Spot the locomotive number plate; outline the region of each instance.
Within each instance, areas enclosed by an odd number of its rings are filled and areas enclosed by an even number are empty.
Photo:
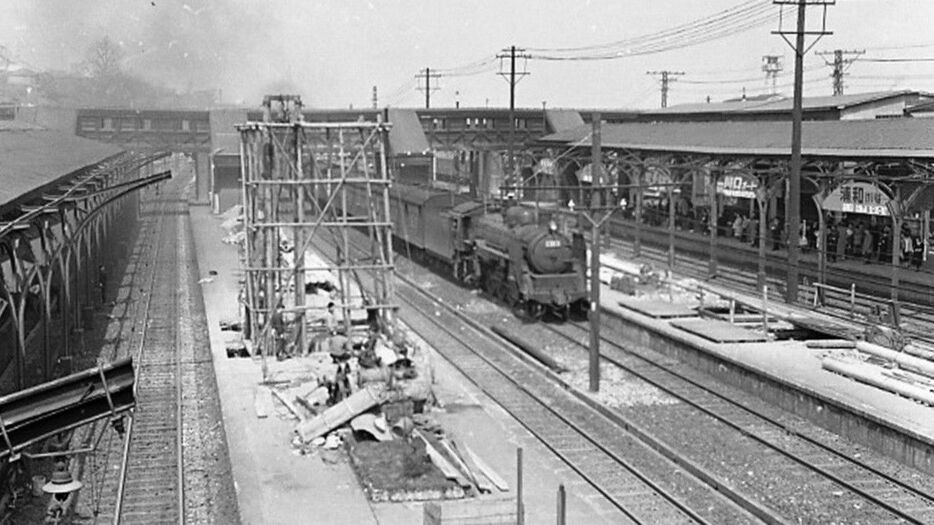
[[[547,248],[560,248],[562,244],[560,240],[546,240],[543,245]]]

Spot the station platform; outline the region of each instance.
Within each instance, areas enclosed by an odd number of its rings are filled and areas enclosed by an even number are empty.
[[[821,359],[831,350],[809,348],[801,340],[767,340],[755,320],[745,326],[700,316],[695,309],[692,316],[683,311],[700,306],[699,293],[678,292],[676,286],[653,297],[637,298],[610,288],[609,283],[614,271],[638,276],[639,264],[611,254],[601,255],[601,301],[603,310],[609,318],[606,325],[618,327],[626,338],[688,362],[728,383],[763,397],[824,427],[929,473],[934,472],[934,409],[889,392],[822,369]],[[764,304],[762,298],[706,282],[702,284],[709,304],[717,296],[743,304],[766,309],[770,323],[823,325],[835,333],[848,328],[844,321],[791,305],[772,301]],[[701,283],[671,275],[670,282],[695,286]]]
[[[254,392],[263,379],[261,362],[250,358],[228,358],[220,322],[238,320],[238,280],[242,277],[236,245],[223,243],[222,219],[203,207],[191,207],[191,222],[202,279],[202,292],[241,520],[248,524],[302,523],[317,524],[410,524],[423,522],[423,503],[371,503],[361,489],[351,466],[342,453],[301,455],[291,445],[295,422],[272,415],[258,419],[254,406]],[[524,448],[524,500],[527,523],[554,523],[558,484],[566,485],[568,523],[611,524],[627,522],[624,515],[507,414],[462,377],[458,371],[429,349],[434,376],[434,393],[443,409],[431,412],[442,426],[495,467],[510,485],[510,491],[500,497],[515,497],[516,477],[516,447]],[[282,363],[267,362],[271,374]]]
[[[827,260],[827,284],[847,289],[855,283],[857,293],[870,294],[882,298],[888,298],[890,294],[887,288],[891,282],[892,268],[889,257],[880,262],[877,257],[867,263],[863,257],[850,256],[836,260]],[[901,300],[934,307],[934,250],[922,263],[920,270],[905,262],[896,269]],[[754,271],[758,263],[758,247],[734,237],[719,235],[716,239],[718,264]],[[702,261],[709,260],[710,240],[708,235],[689,230],[676,229],[674,233],[676,250],[679,256],[688,255]],[[659,227],[642,224],[640,236],[643,247],[666,250],[668,245],[668,231],[666,227]],[[787,249],[773,250],[770,240],[766,245],[766,258],[769,275],[782,275],[787,264]],[[803,276],[815,283],[818,264],[818,254],[813,248],[799,253],[799,266]],[[624,243],[627,256],[632,253],[634,222],[630,220],[621,220],[613,229],[615,240]]]

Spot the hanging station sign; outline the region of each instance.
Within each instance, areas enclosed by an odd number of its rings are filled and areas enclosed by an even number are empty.
[[[721,176],[717,181],[717,185],[716,192],[721,195],[737,198],[755,199],[758,186],[758,182],[757,178],[751,176],[739,174]]]
[[[849,181],[842,184],[835,189],[823,200],[822,208],[827,211],[833,211],[847,213],[855,213],[882,216],[889,216],[888,204],[891,199],[882,189],[871,183],[865,182]]]

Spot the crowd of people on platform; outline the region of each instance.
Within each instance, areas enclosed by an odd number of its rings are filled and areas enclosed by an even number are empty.
[[[803,253],[825,249],[828,261],[861,260],[868,264],[875,262],[891,265],[894,237],[890,221],[886,218],[855,214],[848,214],[836,220],[830,218],[826,228],[826,248],[822,247],[817,220],[803,220],[796,242]],[[757,214],[746,214],[733,208],[724,210],[717,219],[718,236],[731,237],[757,248],[760,238],[760,226]],[[903,224],[900,232],[899,245],[899,264],[919,270],[923,266],[926,243],[919,231]],[[705,207],[693,207],[687,199],[679,198],[675,203],[675,226],[680,229],[694,231],[706,235],[710,233],[709,210]],[[665,198],[646,202],[643,207],[642,220],[649,225],[663,227],[669,222],[669,203]],[[772,217],[766,228],[766,248],[776,251],[784,249],[789,241],[782,218]],[[634,211],[631,207],[623,212],[625,217],[633,218]]]

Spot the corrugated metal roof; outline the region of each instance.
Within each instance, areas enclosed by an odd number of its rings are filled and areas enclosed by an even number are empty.
[[[32,129],[8,129],[0,130],[0,207],[5,206],[23,196],[57,182],[76,171],[100,162],[122,151],[119,147],[74,136],[63,132],[35,129],[34,125],[24,124]]]
[[[648,114],[680,114],[703,113],[755,113],[788,112],[792,111],[793,99],[789,98],[783,98],[778,100],[755,101],[751,100],[714,103],[703,103],[678,105],[644,112]],[[807,97],[802,100],[802,107],[804,111],[813,111],[835,109],[842,109],[867,103],[898,97],[913,95],[932,96],[928,94],[910,90],[893,91],[862,93],[846,95],[817,97]]]
[[[393,155],[425,154],[430,148],[422,126],[415,110],[407,109],[389,109],[389,121],[392,125],[389,134],[389,144]]]
[[[219,155],[229,156],[230,155],[239,156],[240,152],[240,136],[238,131],[236,130],[235,125],[247,122],[248,112],[246,109],[225,109],[221,110],[211,110],[209,114],[209,118],[211,133],[211,144],[212,152],[217,151]]]
[[[605,124],[602,129],[602,143],[605,147],[665,152],[702,153],[716,155],[784,156],[790,154],[791,123],[776,121],[681,122]],[[868,158],[934,158],[934,123],[927,119],[889,119],[837,121],[804,121],[802,129],[802,151],[804,155],[815,157]],[[589,146],[592,128],[588,125],[544,137],[540,140],[547,143],[559,143]]]

